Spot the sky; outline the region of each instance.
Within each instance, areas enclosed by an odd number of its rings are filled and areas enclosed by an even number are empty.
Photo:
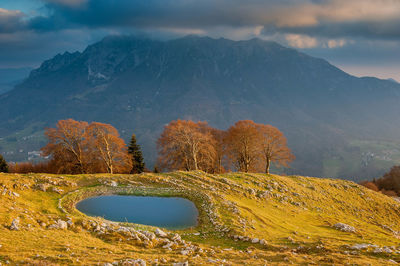
[[[291,47],[311,55],[323,58],[347,72],[357,76],[374,76],[382,78],[393,78],[400,82],[400,0],[175,0],[0,0],[0,68],[37,67],[45,60],[65,51],[82,51],[90,44],[100,40],[107,35],[124,34],[147,34],[154,38],[166,39],[175,38],[190,34],[204,35],[217,38],[222,37],[235,40],[242,40],[256,37],[262,39],[276,41],[285,46]]]

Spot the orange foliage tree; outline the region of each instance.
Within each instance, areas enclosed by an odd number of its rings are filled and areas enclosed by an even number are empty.
[[[88,123],[83,121],[76,121],[72,119],[58,121],[56,128],[48,128],[45,130],[45,134],[49,141],[48,143],[42,150],[44,156],[52,156],[52,159],[56,162],[59,172],[78,173],[86,173],[88,169],[87,147],[85,145],[86,130],[88,126]]]
[[[131,159],[128,155],[127,151],[127,147],[124,141],[119,136],[117,129],[112,126],[108,124],[93,122],[87,127],[86,132],[86,141],[89,151],[90,157],[94,159],[91,160],[99,160],[105,167],[108,173],[122,172],[129,171]]]
[[[244,172],[255,171],[257,170],[257,166],[260,162],[260,157],[261,147],[260,145],[262,141],[260,132],[257,128],[257,124],[252,121],[248,120],[243,120],[237,122],[227,130],[224,142],[225,142],[226,146],[227,155],[232,163],[236,168],[238,170]]]
[[[58,173],[69,173],[73,174],[103,172],[105,171],[109,173],[122,172],[129,168],[129,159],[124,141],[120,138],[117,130],[110,125],[94,122],[89,125],[87,122],[70,119],[58,121],[56,128],[48,128],[44,131],[49,141],[42,151],[44,156],[51,156],[51,163],[52,169]]]
[[[214,167],[216,155],[215,146],[215,141],[211,132],[210,128],[206,122],[197,122],[182,120],[177,120],[169,123],[165,128],[157,142],[158,151],[159,151],[158,163],[162,168],[170,170],[200,170],[209,171]]]
[[[257,124],[257,128],[261,135],[260,141],[259,145],[260,145],[262,157],[265,165],[265,173],[269,174],[270,166],[272,162],[280,166],[287,167],[289,162],[294,161],[295,157],[291,152],[287,145],[287,141],[285,136],[280,130],[273,126],[269,125]]]

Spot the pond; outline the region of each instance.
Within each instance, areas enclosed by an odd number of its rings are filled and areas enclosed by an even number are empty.
[[[90,216],[102,217],[108,220],[120,222],[127,222],[160,227],[170,229],[183,229],[195,226],[197,225],[198,211],[193,202],[183,198],[173,197],[159,197],[137,196],[129,196],[113,195],[111,196],[99,196],[86,199],[77,203],[76,208],[83,213]]]

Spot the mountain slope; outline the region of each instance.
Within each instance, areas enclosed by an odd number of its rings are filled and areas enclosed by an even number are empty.
[[[400,97],[400,84],[373,78],[357,78],[349,75],[327,62],[281,46],[275,43],[254,39],[247,41],[236,41],[189,36],[184,38],[165,42],[133,37],[109,37],[88,47],[85,51],[59,55],[43,63],[39,69],[34,70],[26,81],[7,94],[0,96],[0,133],[5,139],[1,144],[3,152],[11,148],[20,149],[25,146],[38,149],[40,131],[45,126],[52,126],[58,119],[71,118],[81,120],[106,122],[115,125],[126,139],[135,131],[142,146],[148,163],[155,162],[155,141],[165,124],[174,119],[181,118],[207,121],[212,125],[223,129],[240,119],[252,119],[258,122],[271,124],[281,129],[288,137],[290,146],[298,157],[288,172],[319,176],[324,175],[347,177],[374,176],[380,174],[400,157],[394,143],[400,134],[400,108],[398,104]],[[352,145],[361,141],[376,147],[382,144],[370,141],[383,141],[394,151],[389,161],[365,159],[364,145]],[[17,158],[20,154],[10,155],[9,159]],[[28,137],[28,141],[20,141],[24,137]],[[348,158],[357,158],[349,162]]]
[[[235,173],[220,175],[209,175],[198,171],[160,174],[118,175],[81,175],[69,176],[33,174],[27,175],[0,174],[0,225],[0,263],[45,265],[49,264],[88,265],[114,263],[121,265],[128,264],[128,260],[144,260],[150,265],[157,262],[164,265],[188,261],[189,265],[211,264],[246,265],[328,264],[387,265],[400,261],[399,236],[399,203],[394,199],[348,181],[306,177]],[[165,234],[157,233],[156,228],[137,224],[115,223],[96,217],[88,217],[74,208],[77,202],[88,197],[111,194],[184,197],[194,202],[199,211],[199,223],[197,227],[176,231],[163,230]]]

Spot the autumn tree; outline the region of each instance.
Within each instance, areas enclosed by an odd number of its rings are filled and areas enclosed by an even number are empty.
[[[86,143],[85,139],[88,123],[83,121],[76,121],[72,119],[58,121],[56,128],[48,128],[45,130],[45,134],[49,141],[48,143],[42,150],[44,156],[51,156],[57,163],[58,172],[79,173],[86,173],[88,168],[87,151]]]
[[[159,155],[158,159],[159,165],[163,168],[171,170],[201,170],[208,171],[214,167],[215,153],[214,139],[210,131],[210,128],[206,122],[197,122],[182,120],[176,120],[178,121],[173,121],[166,126],[157,142],[157,144]]]
[[[360,184],[361,185],[367,188],[377,192],[379,191],[379,189],[374,182],[367,181],[364,181],[360,182]]]
[[[116,172],[120,172],[129,171],[131,165],[131,161],[129,156],[127,152],[127,148],[125,142],[120,137],[117,129],[112,126],[108,124],[93,122],[87,128],[85,136],[85,142],[88,148],[89,156],[93,161],[98,160],[103,163],[108,173],[112,174]]]
[[[376,184],[380,191],[393,191],[399,195],[400,195],[400,166],[393,166],[389,172],[384,174],[384,176],[376,180]]]
[[[275,127],[270,125],[256,124],[256,127],[260,134],[259,139],[259,143],[261,155],[265,165],[265,173],[269,174],[270,167],[272,162],[277,165],[287,167],[289,162],[293,161],[295,157],[287,145],[287,141],[285,136],[279,129]]]
[[[213,173],[221,173],[225,172],[224,164],[224,160],[226,152],[224,140],[226,135],[225,131],[213,128],[210,128],[210,132],[214,140],[214,144],[215,156],[214,162]]]
[[[128,148],[128,152],[131,158],[132,163],[132,167],[130,173],[140,173],[144,172],[145,168],[145,165],[140,146],[141,145],[137,144],[136,138],[135,134],[133,134]]]
[[[261,150],[262,136],[260,132],[257,127],[257,124],[252,121],[248,120],[242,120],[235,123],[235,125],[231,126],[227,131],[224,141],[226,145],[227,155],[238,170],[243,172],[256,171],[259,163]]]
[[[0,156],[0,173],[8,173],[8,171],[9,171],[7,162],[5,160],[1,154]]]

